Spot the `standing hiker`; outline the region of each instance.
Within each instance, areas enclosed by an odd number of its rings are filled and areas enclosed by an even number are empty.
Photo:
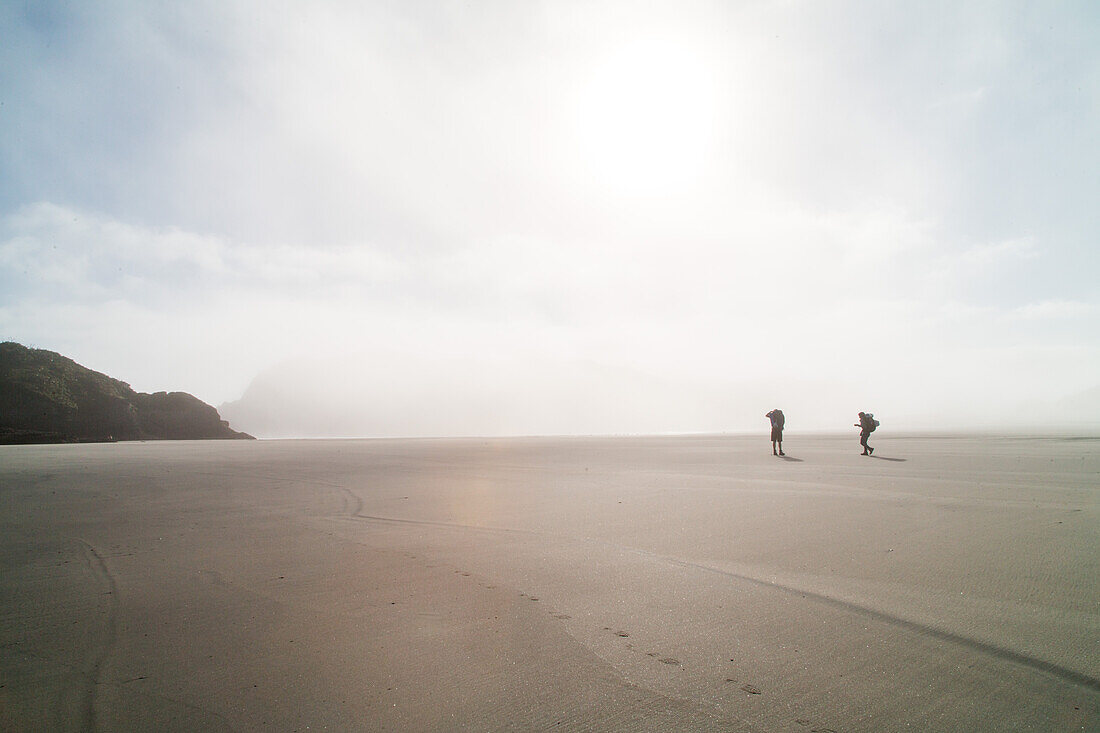
[[[773,455],[781,456],[785,455],[782,449],[783,431],[785,422],[785,418],[783,413],[780,409],[776,408],[766,414],[771,423],[771,439],[773,447]]]

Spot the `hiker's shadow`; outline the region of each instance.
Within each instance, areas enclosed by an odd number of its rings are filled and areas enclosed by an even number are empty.
[[[908,459],[886,457],[882,456],[878,456],[872,455],[871,457],[881,460],[893,462],[906,462]]]
[[[785,461],[792,462],[803,462],[803,459],[800,459],[785,455],[781,456]]]

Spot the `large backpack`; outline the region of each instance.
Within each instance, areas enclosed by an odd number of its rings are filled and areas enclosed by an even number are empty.
[[[865,413],[866,420],[866,424],[868,432],[874,432],[881,423],[876,419],[874,417],[872,413]]]
[[[771,423],[774,427],[782,431],[785,420],[782,409],[775,409],[766,415],[771,421]]]

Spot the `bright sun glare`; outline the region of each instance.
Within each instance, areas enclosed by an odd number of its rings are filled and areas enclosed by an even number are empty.
[[[621,195],[656,195],[686,193],[700,181],[714,145],[717,96],[713,76],[704,58],[689,45],[670,41],[646,40],[623,45],[602,58],[591,73],[577,106],[576,131],[579,153],[583,158],[583,165],[594,184]]]

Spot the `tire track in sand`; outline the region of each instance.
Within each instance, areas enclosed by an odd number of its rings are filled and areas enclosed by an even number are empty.
[[[908,630],[924,636],[955,644],[996,658],[1048,674],[1093,692],[1100,692],[1100,680],[1087,674],[1012,649],[959,634],[824,594],[772,581],[765,578],[751,576],[677,558],[669,557],[634,548],[620,548],[625,550],[664,561],[682,567],[696,569],[772,588],[788,594],[796,595]]]
[[[104,665],[115,648],[118,635],[119,600],[117,582],[102,557],[91,544],[82,539],[78,539],[89,568],[98,580],[101,589],[100,596],[106,598],[106,618],[103,625],[103,630],[98,639],[87,647],[86,658],[80,663],[78,670],[84,681],[84,688],[81,692],[80,717],[80,730],[92,732],[99,730],[96,708],[98,691],[101,686],[119,687],[145,678],[144,676],[117,682],[108,681],[101,679]],[[148,691],[130,691],[143,697],[170,703],[202,716],[215,719],[228,731],[235,730],[224,716],[184,701]]]
[[[102,630],[86,648],[86,657],[81,663],[79,668],[84,681],[84,688],[81,692],[81,729],[85,731],[94,731],[98,729],[96,711],[97,693],[104,664],[115,646],[118,630],[118,611],[119,605],[116,581],[103,559],[92,545],[83,539],[76,539],[82,546],[84,557],[101,590],[100,597],[106,597],[105,617]]]
[[[762,576],[746,574],[595,538],[562,536],[536,530],[463,524],[436,520],[423,520],[362,514],[357,512],[346,516],[350,519],[375,522],[439,527],[502,534],[520,534],[596,544],[671,565],[696,570],[750,583],[821,603],[847,612],[856,614],[924,636],[957,645],[991,657],[1050,675],[1092,692],[1100,692],[1100,679],[1079,671],[993,643],[960,634],[825,594],[772,580]]]

